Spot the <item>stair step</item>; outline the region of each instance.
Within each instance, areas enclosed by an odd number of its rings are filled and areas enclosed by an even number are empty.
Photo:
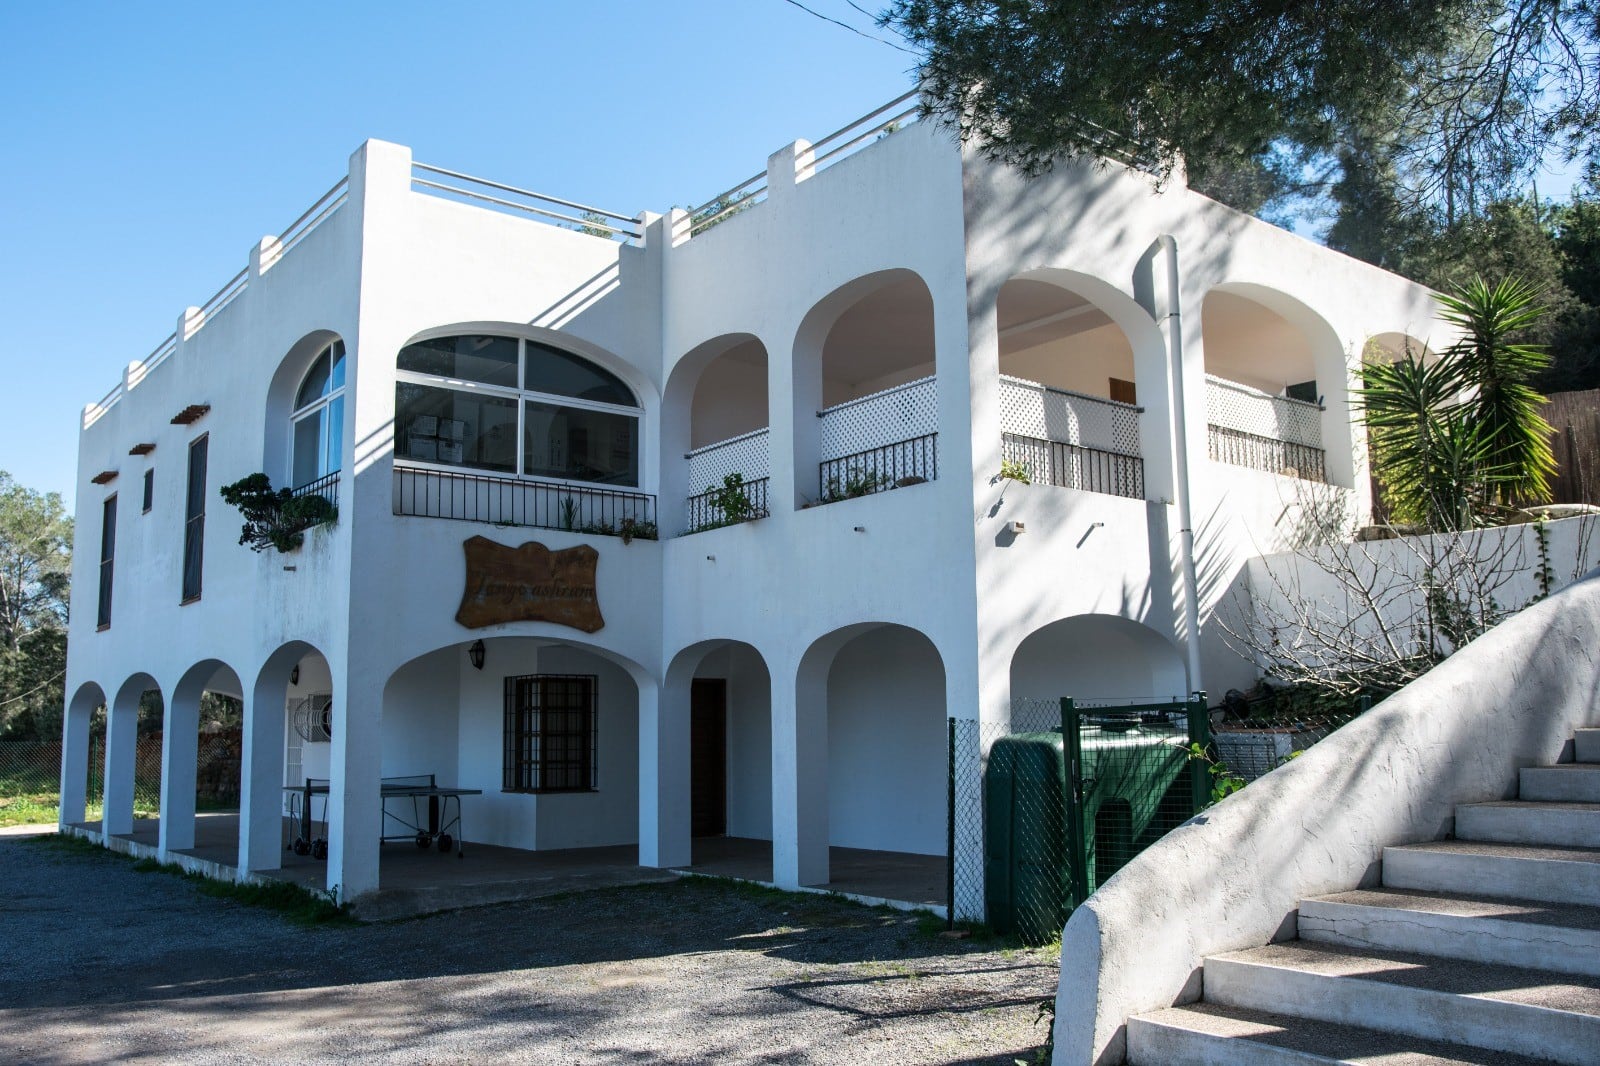
[[[1534,958],[1545,969],[1600,979],[1600,907],[1522,900],[1416,892],[1385,888],[1347,892],[1300,902],[1298,924],[1300,939],[1355,948],[1412,952],[1516,966]]]
[[[1552,972],[1400,952],[1350,949],[1335,945],[1295,941],[1206,958],[1203,973],[1204,996],[1212,1003],[1263,1010],[1346,1025],[1361,1024],[1435,1041],[1459,1041],[1473,1047],[1544,1057],[1573,1066],[1593,1066],[1600,1043],[1600,987],[1593,981]]]
[[[1600,766],[1578,763],[1567,763],[1554,766],[1522,768],[1519,778],[1519,799],[1530,801],[1600,803]]]
[[[1575,731],[1575,753],[1576,761],[1580,763],[1600,763],[1600,728],[1580,728]]]
[[[1600,906],[1600,850],[1456,840],[1384,848],[1383,857],[1383,886],[1390,888]]]
[[[1551,802],[1515,800],[1458,805],[1456,809],[1455,833],[1458,839],[1567,847],[1600,848],[1600,804],[1571,802]]]
[[[1549,1066],[1549,1060],[1440,1042],[1404,1035],[1211,1003],[1197,1003],[1128,1019],[1127,1060],[1130,1066],[1321,1066],[1328,1064],[1402,1066]]]

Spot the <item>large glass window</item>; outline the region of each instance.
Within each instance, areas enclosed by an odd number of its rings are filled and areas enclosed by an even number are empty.
[[[345,350],[342,342],[336,341],[317,356],[297,392],[293,416],[291,482],[293,487],[300,487],[339,470],[342,447],[345,373]]]
[[[619,377],[581,357],[543,344],[514,338],[475,335],[435,339],[407,346],[398,357],[395,446],[397,459],[545,478],[637,487],[640,480],[638,399]]]

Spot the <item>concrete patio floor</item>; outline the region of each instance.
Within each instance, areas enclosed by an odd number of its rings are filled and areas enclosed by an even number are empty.
[[[638,866],[636,845],[535,851],[466,842],[463,857],[396,841],[382,845],[378,892],[357,902],[354,913],[364,920],[382,920],[599,888],[670,881],[684,873],[736,878],[761,883],[772,882],[772,842],[745,838],[698,838],[693,843],[691,865],[672,870]],[[946,864],[944,857],[830,847],[830,881],[814,890],[842,893],[859,899],[944,912]],[[238,815],[234,812],[201,812],[196,819],[195,847],[168,856],[189,868],[216,877],[233,878],[238,856]],[[280,869],[251,871],[258,877],[289,882],[318,891],[325,889],[326,862],[283,849]],[[140,857],[158,857],[158,819],[137,819],[132,833],[114,838]],[[84,822],[75,828],[98,835],[100,822]],[[286,820],[286,836],[293,834],[293,823]]]

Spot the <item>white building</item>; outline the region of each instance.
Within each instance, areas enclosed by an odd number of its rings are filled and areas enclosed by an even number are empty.
[[[1433,308],[1424,289],[1127,167],[1063,166],[1035,180],[964,149],[902,100],[823,142],[783,147],[760,174],[696,214],[612,216],[414,162],[405,147],[369,140],[338,184],[284,234],[260,241],[237,276],[82,417],[62,821],[81,822],[91,709],[109,707],[104,831],[131,832],[134,716],[141,692],[159,688],[167,710],[160,848],[192,847],[196,707],[205,689],[241,695],[246,711],[238,867],[271,871],[282,863],[283,784],[330,776],[328,883],[350,899],[379,885],[379,777],[423,772],[484,794],[465,800],[470,840],[533,850],[636,843],[643,866],[685,865],[696,832],[772,842],[769,879],[782,887],[828,884],[830,848],[946,856],[947,717],[1005,721],[1015,698],[1146,698],[1249,682],[1210,622],[1249,557],[1284,546],[1304,491],[1326,484],[1362,508],[1368,482],[1346,395],[1364,349],[1430,339]],[[598,629],[527,620],[469,629],[456,620],[467,578],[464,541],[595,548]],[[237,543],[240,518],[217,489],[256,471],[337,499],[337,523],[311,530],[299,551],[255,553]],[[741,473],[756,520],[689,533],[721,516],[706,489]],[[331,699],[331,742],[301,741],[290,710],[312,695]],[[1006,458],[1028,468],[1031,486],[997,477]],[[659,540],[584,531],[624,523]],[[691,759],[691,717],[700,718],[704,755]]]

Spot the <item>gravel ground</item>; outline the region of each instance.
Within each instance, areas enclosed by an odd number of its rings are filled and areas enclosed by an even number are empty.
[[[1045,1031],[1035,1024],[1036,1003],[1053,990],[1058,972],[1053,954],[936,937],[923,919],[822,897],[786,895],[701,879],[599,891],[379,925],[298,926],[268,911],[202,895],[179,877],[134,871],[130,860],[57,842],[0,840],[0,1061],[11,1063],[283,1062],[792,1063],[1001,1064],[1031,1058]]]

